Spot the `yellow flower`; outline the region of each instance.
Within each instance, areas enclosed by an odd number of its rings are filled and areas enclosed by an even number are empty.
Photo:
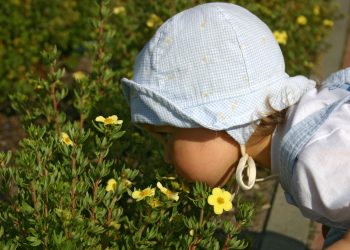
[[[300,16],[298,16],[297,20],[297,24],[302,25],[302,26],[307,24],[308,21],[306,17],[302,15]]]
[[[217,187],[212,190],[212,194],[209,196],[207,200],[210,205],[214,206],[214,213],[217,214],[222,214],[223,212],[223,210],[228,211],[232,209],[231,194],[223,189]]]
[[[334,26],[334,22],[332,20],[326,19],[324,21],[323,19],[323,24],[325,27],[329,27],[330,28]]]
[[[181,187],[179,183],[175,181],[171,181],[170,183],[172,188],[177,190],[181,189]]]
[[[162,23],[162,21],[160,17],[154,14],[151,14],[151,15],[147,21],[146,24],[149,28],[155,27],[154,26]]]
[[[147,203],[153,208],[155,208],[161,206],[161,202],[157,199],[155,198],[153,199],[148,201]]]
[[[84,72],[80,71],[76,71],[73,75],[73,77],[76,81],[80,81],[86,78],[86,76]]]
[[[132,194],[132,198],[136,200],[136,201],[140,201],[147,197],[151,197],[155,195],[155,188],[151,188],[149,187],[147,188],[146,188],[142,190],[138,189],[140,190],[134,190],[134,192]]]
[[[179,197],[178,193],[177,192],[173,192],[170,190],[164,187],[163,186],[160,182],[157,182],[157,186],[160,190],[161,192],[167,196],[167,198],[173,200],[178,201]]]
[[[73,146],[73,142],[70,138],[68,134],[64,132],[62,132],[61,135],[61,141],[67,145],[72,146]]]
[[[188,186],[183,182],[181,182],[181,190],[187,193],[190,193],[190,189],[189,186]]]
[[[117,183],[115,179],[111,178],[113,179],[109,179],[107,182],[106,190],[107,192],[112,191],[114,192],[115,191],[117,187]]]
[[[162,179],[173,180],[177,179],[175,178],[177,177],[169,176],[167,177],[162,177]]]
[[[308,67],[309,68],[313,68],[314,66],[315,65],[311,62],[305,60],[304,62],[304,66]]]
[[[111,222],[110,222],[109,226],[115,228],[113,229],[119,230],[121,226],[122,225],[114,221],[113,221]]]
[[[99,122],[103,122],[104,124],[105,125],[116,124],[118,125],[123,123],[123,120],[118,120],[118,117],[115,115],[111,115],[113,116],[110,116],[106,118],[102,117],[104,116],[99,116],[95,118],[95,121]]]
[[[277,30],[273,32],[273,34],[277,42],[280,44],[286,45],[287,43],[288,36],[286,31],[277,31]]]
[[[190,236],[194,236],[194,230],[192,228],[189,232]]]
[[[124,186],[128,187],[132,185],[132,182],[129,180],[124,178],[123,180],[122,178],[122,184],[123,182]]]
[[[316,17],[317,16],[320,14],[320,6],[319,5],[315,5],[313,9],[313,13]]]
[[[113,9],[113,13],[116,15],[125,13],[126,11],[125,7],[123,6],[118,6]]]
[[[38,84],[33,88],[36,89],[43,89],[43,86]]]

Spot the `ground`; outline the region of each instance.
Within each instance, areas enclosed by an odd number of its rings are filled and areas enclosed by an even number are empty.
[[[0,114],[0,150],[2,151],[15,150],[18,146],[18,144],[19,140],[25,136],[25,133],[19,120],[18,116],[9,116],[9,117],[2,114]]]

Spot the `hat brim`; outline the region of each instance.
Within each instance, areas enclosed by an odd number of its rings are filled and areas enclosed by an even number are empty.
[[[230,135],[240,143],[245,144],[249,138],[253,130],[247,127],[253,122],[274,112],[282,110],[296,103],[304,93],[315,86],[315,82],[302,76],[290,77],[286,75],[277,79],[272,79],[273,84],[269,84],[265,88],[253,91],[247,95],[238,96],[218,100],[192,107],[185,107],[175,103],[171,100],[144,85],[139,84],[130,79],[122,78],[123,92],[127,98],[131,108],[131,117],[133,123],[143,123],[155,125],[170,125],[183,128],[202,127],[217,131],[222,130],[231,131]],[[246,131],[251,131],[245,136],[233,136],[237,133],[231,133],[235,129],[242,129],[243,126]]]

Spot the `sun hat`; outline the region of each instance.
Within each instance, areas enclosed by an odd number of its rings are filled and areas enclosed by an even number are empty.
[[[259,119],[271,112],[270,108],[277,110],[282,110],[298,101],[302,94],[314,86],[314,82],[302,76],[290,77],[285,73],[285,66],[282,53],[270,29],[257,17],[245,9],[234,4],[222,3],[207,3],[184,11],[174,16],[164,23],[139,54],[134,67],[134,76],[132,80],[122,79],[123,89],[131,107],[131,114],[133,123],[143,123],[157,125],[171,125],[179,127],[203,127],[214,130],[225,130],[237,141],[241,144],[245,144],[254,130],[251,122]]]
[[[278,111],[286,108],[296,103],[305,92],[315,86],[315,82],[302,76],[290,77],[286,74],[284,60],[281,50],[271,31],[264,22],[247,10],[237,5],[226,3],[207,3],[183,11],[168,20],[161,26],[139,54],[136,60],[133,79],[122,78],[122,87],[131,109],[132,122],[159,125],[170,125],[183,128],[204,127],[215,131],[224,130],[241,145],[245,145],[254,131],[253,122],[271,113],[271,108]]]

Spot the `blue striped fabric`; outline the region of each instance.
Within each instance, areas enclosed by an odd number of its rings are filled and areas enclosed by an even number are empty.
[[[350,94],[341,99],[312,114],[292,127],[282,139],[279,155],[280,182],[285,191],[286,200],[291,204],[299,206],[294,198],[301,187],[296,187],[292,182],[292,178],[299,155],[305,146],[313,136],[317,130],[325,122],[328,117],[345,103],[350,102]],[[350,77],[350,68],[347,68],[331,75],[322,85],[332,90],[338,88],[350,91],[349,87]],[[317,221],[330,226],[334,226],[335,224],[326,218],[322,217]],[[297,184],[302,186],[302,183]]]
[[[280,181],[282,186],[287,193],[293,193],[293,188],[291,184],[291,176],[293,175],[293,171],[298,155],[307,143],[312,137],[316,131],[331,114],[331,113],[335,111],[343,104],[350,101],[350,96],[346,96],[345,98],[341,99],[306,118],[291,128],[282,140],[280,152]]]

